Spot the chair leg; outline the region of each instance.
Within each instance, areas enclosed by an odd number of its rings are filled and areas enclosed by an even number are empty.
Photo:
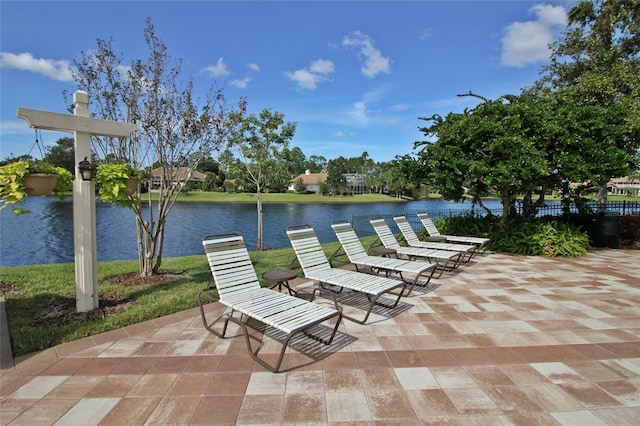
[[[324,339],[307,332],[307,329],[318,323],[312,324],[300,330],[296,330],[290,333],[281,344],[281,349],[274,366],[269,364],[258,356],[258,354],[263,345],[263,341],[261,338],[258,348],[254,351],[251,344],[251,337],[246,324],[242,321],[234,317],[228,317],[227,320],[233,322],[242,328],[244,334],[248,352],[252,359],[273,373],[279,372],[287,348],[292,338],[298,333],[302,333],[315,340],[327,345],[332,342],[336,334],[342,318],[342,314],[341,311],[338,315],[338,319],[329,339]]]
[[[410,285],[407,295],[409,295],[415,286],[420,286],[427,287],[431,279],[432,279],[437,268],[435,265],[432,269],[431,267],[431,273],[424,284],[420,283],[418,283],[418,279],[423,275],[416,275],[416,276],[412,283],[409,283]]]
[[[207,330],[211,333],[221,338],[225,338],[226,333],[229,320],[229,317],[233,315],[233,310],[230,312],[225,312],[210,323],[207,320],[206,315],[204,311],[204,306],[205,304],[202,299],[202,296],[204,296],[211,302],[217,300],[212,297],[201,291],[198,295],[198,300],[201,317],[204,327]],[[223,327],[221,332],[217,332],[213,327],[219,320],[225,316],[227,317],[224,322]]]
[[[337,332],[339,326],[341,322],[343,316],[342,311],[343,310],[339,309],[339,313],[337,321],[335,326],[330,337],[328,339],[324,339],[311,333],[305,330],[308,330],[306,329],[301,331],[306,335],[306,336],[314,340],[324,344],[327,345],[331,344]]]
[[[246,325],[243,321],[236,319],[238,318],[229,317],[228,320],[233,322],[239,326],[240,326],[243,331],[247,347],[248,352],[252,359],[270,371],[274,373],[278,372],[281,364],[289,341],[293,335],[293,334],[288,335],[283,344],[275,366],[272,366],[257,356],[258,353],[262,346],[262,339],[258,347],[255,351],[252,348],[250,335]]]

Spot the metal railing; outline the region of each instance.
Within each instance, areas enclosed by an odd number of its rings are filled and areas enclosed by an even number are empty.
[[[419,211],[408,211],[389,214],[352,215],[352,225],[357,234],[362,236],[375,235],[370,223],[370,219],[384,219],[391,228],[394,233],[400,232],[393,220],[393,216],[405,216],[415,231],[424,228],[416,215],[424,209]],[[587,211],[590,211],[594,214],[603,214],[609,216],[619,215],[624,216],[636,214],[640,214],[640,201],[616,201],[604,203],[590,202],[586,203]],[[486,211],[476,206],[472,209],[464,209],[432,211],[425,211],[434,219],[463,216],[472,214],[477,217],[482,217],[486,216]],[[548,202],[541,206],[537,211],[537,217],[552,216],[560,216],[564,215],[564,206],[559,202]],[[503,213],[501,208],[489,209],[493,215],[499,216]],[[571,203],[570,210],[573,213],[578,213],[578,207]],[[523,209],[522,203],[516,204],[516,209],[520,215]]]
[[[587,211],[595,214],[600,213],[606,215],[616,215],[625,216],[635,214],[640,214],[640,201],[628,201],[617,201],[604,203],[588,202],[584,206],[583,211]],[[538,208],[537,216],[560,216],[564,214],[565,210],[564,206],[559,202],[554,202],[550,203],[545,203],[542,207]],[[578,213],[578,209],[576,205],[572,203],[569,207],[569,211],[572,213]],[[520,214],[522,211],[522,205],[517,205]]]

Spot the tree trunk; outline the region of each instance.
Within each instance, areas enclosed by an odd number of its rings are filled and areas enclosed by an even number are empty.
[[[599,190],[597,196],[598,209],[602,211],[606,209],[607,197],[607,187],[606,183],[599,187]]]
[[[163,247],[166,224],[167,211],[165,214],[158,214],[158,219],[157,230],[154,236],[153,242],[154,246],[154,252],[156,260],[155,265],[153,265],[152,273],[154,274],[158,273],[161,267],[162,261],[162,251]]]
[[[263,250],[263,231],[262,198],[262,194],[260,190],[258,190],[257,193],[257,237],[256,250]]]
[[[154,251],[153,240],[149,233],[145,232],[144,236],[145,238],[145,244],[143,268],[141,271],[141,276],[151,276],[153,273],[153,255]]]
[[[136,228],[137,242],[138,252],[139,270],[140,274],[143,274],[144,268],[144,244],[143,240],[144,236],[143,227],[144,229],[144,224],[141,217],[135,209],[136,215]]]
[[[515,207],[516,201],[516,197],[510,195],[508,196],[503,196],[502,198],[503,212],[502,210],[501,222],[506,223],[509,219],[515,215],[516,211]]]

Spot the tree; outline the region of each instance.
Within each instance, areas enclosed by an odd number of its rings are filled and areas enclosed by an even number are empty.
[[[257,197],[257,209],[258,217],[256,250],[263,250],[263,232],[262,195],[263,191],[280,178],[288,165],[282,156],[287,152],[289,142],[294,136],[297,124],[290,122],[284,123],[284,114],[265,109],[258,116],[252,114],[242,120],[241,126],[233,132],[229,140],[229,148],[233,149],[238,153],[240,162],[245,166],[245,177],[254,187]]]
[[[384,164],[383,171],[384,186],[389,193],[393,193],[395,197],[401,198],[405,195],[409,195],[414,198],[420,197],[420,190],[421,185],[426,179],[426,174],[424,166],[418,159],[411,155],[396,155],[394,159]]]
[[[343,195],[344,193],[348,191],[346,177],[344,176],[348,171],[347,161],[344,157],[340,156],[338,158],[328,161],[327,166],[327,172],[328,174],[326,184],[328,189],[334,197],[337,194]]]
[[[193,96],[193,81],[181,82],[181,62],[172,63],[167,47],[157,36],[151,20],[147,19],[144,34],[149,53],[147,60],[135,59],[126,67],[122,57],[115,54],[111,40],[97,40],[97,50],[81,53],[80,59],[74,61],[73,77],[79,89],[87,91],[91,96],[91,109],[99,118],[138,123],[140,128],[129,138],[96,138],[92,140],[93,147],[102,157],[125,163],[138,170],[155,164],[161,168],[159,188],[154,194],[156,198],[153,204],[149,193],[146,201],[147,209],[143,209],[141,198],[129,203],[136,217],[139,262],[141,275],[151,275],[158,272],[161,266],[166,219],[180,191],[202,159],[208,156],[224,142],[229,134],[240,123],[246,108],[246,103],[242,98],[234,108],[228,106],[222,91],[212,84],[203,102]],[[177,174],[177,167],[184,167],[187,173]]]
[[[309,170],[314,173],[320,173],[325,171],[327,166],[327,161],[325,157],[322,156],[312,155],[305,161],[305,171]]]
[[[75,168],[74,139],[70,137],[64,137],[57,140],[55,146],[45,148],[45,154],[43,159],[53,165],[64,168],[74,174],[75,174]]]
[[[290,176],[294,177],[305,172],[305,167],[306,157],[302,151],[299,147],[293,147],[292,149],[288,149],[283,150],[283,158],[286,163],[286,169]]]
[[[588,104],[600,107],[614,107],[622,122],[601,122],[600,126],[610,127],[622,125],[626,130],[624,140],[620,140],[618,147],[626,151],[627,155],[635,155],[634,161],[627,163],[627,173],[637,168],[639,160],[638,156],[640,127],[640,48],[640,0],[599,0],[595,1],[582,1],[570,10],[568,17],[568,29],[560,40],[553,44],[552,62],[543,69],[543,76],[531,90],[544,93],[556,91],[564,92],[563,97],[571,97],[573,102],[579,104]],[[597,183],[601,189],[599,196],[600,201],[606,201],[606,183],[613,176],[604,172]],[[602,127],[595,127],[594,132],[600,132]],[[614,133],[617,129],[609,129],[609,133]]]
[[[438,115],[420,119],[432,122],[431,126],[419,129],[428,137],[433,136],[437,137],[437,142],[432,143],[424,141],[415,143],[414,148],[423,147],[420,155],[428,170],[431,180],[441,191],[445,199],[462,200],[467,190],[482,207],[481,197],[493,193],[501,199],[503,206],[502,220],[506,221],[513,214],[518,193],[529,192],[539,186],[539,176],[546,174],[544,154],[535,144],[535,135],[529,135],[523,131],[522,112],[522,104],[518,104],[519,97],[509,96],[492,101],[486,100],[472,110],[466,110],[462,113],[450,113],[444,118]]]
[[[546,192],[555,189],[563,191],[568,200],[591,188],[605,177],[619,173],[628,167],[633,158],[624,147],[629,135],[619,105],[601,105],[597,103],[575,103],[570,88],[543,96],[525,92],[519,96],[507,95],[495,100],[485,100],[473,109],[458,113],[451,113],[445,118],[436,115],[423,120],[431,121],[433,125],[420,129],[428,136],[437,136],[437,142],[416,142],[415,147],[422,147],[420,154],[432,180],[442,191],[443,196],[448,199],[461,200],[466,190],[482,208],[481,196],[497,195],[504,205],[501,218],[504,222],[516,214],[515,206],[518,195],[525,196],[525,216],[533,216],[538,206],[543,203]],[[569,196],[569,189],[576,184],[579,192]]]
[[[216,174],[216,175],[220,173],[220,164],[216,160],[211,157],[206,157],[200,161],[197,169],[203,173],[210,172]]]

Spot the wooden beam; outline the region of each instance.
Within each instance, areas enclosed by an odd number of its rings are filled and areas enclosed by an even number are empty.
[[[68,132],[80,132],[89,133],[95,135],[111,137],[129,137],[131,133],[137,129],[137,125],[133,123],[125,123],[67,114],[51,112],[26,108],[18,108],[17,117],[26,120],[31,128]]]

